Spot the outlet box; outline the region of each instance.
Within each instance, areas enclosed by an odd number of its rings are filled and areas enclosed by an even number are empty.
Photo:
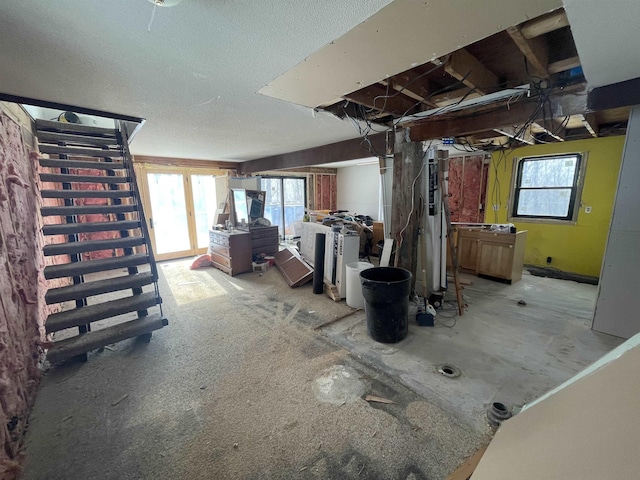
[[[584,211],[588,214],[591,213],[592,209],[592,207],[590,206],[586,206]]]
[[[493,209],[494,211],[498,211],[500,206],[498,205],[493,205]]]

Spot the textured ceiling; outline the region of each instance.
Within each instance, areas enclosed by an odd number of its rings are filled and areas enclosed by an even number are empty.
[[[386,5],[390,0],[187,0],[173,8],[157,8],[149,31],[154,6],[146,0],[27,0],[13,1],[3,0],[0,5],[0,92],[142,117],[148,120],[131,147],[134,153],[189,158],[243,160],[352,138],[357,135],[351,125],[326,114],[313,115],[310,110],[257,94],[260,88]]]

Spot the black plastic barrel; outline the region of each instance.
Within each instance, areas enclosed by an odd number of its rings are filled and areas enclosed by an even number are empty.
[[[373,340],[383,343],[396,343],[404,339],[408,333],[408,307],[412,273],[404,269],[391,267],[379,267],[365,270],[360,273],[363,296],[365,300],[365,308],[368,332]]]

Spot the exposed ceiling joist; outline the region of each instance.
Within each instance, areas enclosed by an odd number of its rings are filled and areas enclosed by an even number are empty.
[[[463,100],[468,100],[480,97],[482,94],[476,91],[465,87],[460,89],[453,90],[433,96],[431,99],[438,107],[447,106],[452,104],[457,103]]]
[[[523,23],[520,28],[522,35],[527,39],[532,39],[553,31],[554,31],[569,25],[568,19],[564,10],[560,9],[532,20]]]
[[[561,127],[561,125],[554,129],[549,129],[540,123],[532,123],[532,129],[534,133],[543,133],[553,138],[558,141],[564,141],[564,137],[566,134],[566,129]]]
[[[238,164],[240,174],[247,174],[272,170],[281,170],[291,168],[333,163],[370,157],[376,154],[385,154],[388,150],[393,151],[394,136],[390,134],[388,140],[389,144],[387,146],[387,132],[383,132],[367,137],[372,147],[371,149],[364,138],[357,138],[349,140],[293,152],[243,162]]]
[[[548,64],[547,68],[548,74],[555,74],[575,68],[581,66],[580,60],[578,56],[573,56],[568,58]]]
[[[507,31],[514,42],[526,58],[532,69],[533,74],[541,78],[548,78],[548,45],[543,37],[536,37],[528,40],[522,33],[520,27],[510,27]]]
[[[474,89],[480,93],[485,94],[498,88],[499,86],[499,78],[465,49],[461,49],[452,53],[448,58],[444,67],[446,72],[467,86]]]
[[[431,95],[431,87],[426,74],[412,70],[408,70],[392,77],[389,80],[393,82],[394,88],[403,90],[408,95],[414,94],[418,98],[423,99],[425,104],[426,104],[434,108],[435,104],[427,98]]]
[[[381,112],[389,112],[399,116],[414,113],[419,110],[419,102],[412,98],[408,97],[402,93],[395,90],[389,86],[384,86],[377,83],[346,95],[345,98],[365,106]]]
[[[597,138],[599,131],[599,127],[596,114],[594,113],[582,115],[584,127],[588,130],[592,137]]]

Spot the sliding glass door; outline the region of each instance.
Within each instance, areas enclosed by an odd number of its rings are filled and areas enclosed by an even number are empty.
[[[265,212],[265,217],[274,225],[278,225],[279,229],[279,233],[281,237],[290,236],[294,236],[294,223],[302,221],[305,212],[306,204],[306,179],[297,177],[263,177],[261,180],[261,186],[262,190],[266,191]]]
[[[177,258],[206,253],[209,243],[209,230],[213,224],[220,197],[224,201],[225,192],[216,192],[216,176],[188,168],[166,168],[154,167],[145,171],[146,183],[143,188],[143,196],[148,224],[156,258],[162,260]]]

